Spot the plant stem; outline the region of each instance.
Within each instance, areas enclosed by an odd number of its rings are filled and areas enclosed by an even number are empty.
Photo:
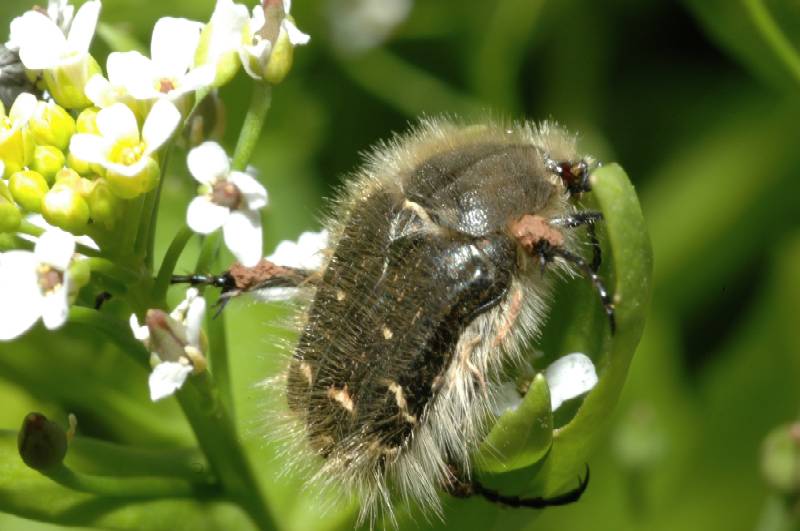
[[[227,494],[241,505],[262,530],[276,529],[272,515],[264,503],[262,493],[237,437],[234,426],[214,387],[211,377],[207,372],[189,378],[183,388],[177,392],[177,397],[203,451]]]
[[[216,489],[213,484],[194,483],[181,479],[154,477],[129,477],[97,476],[78,473],[63,465],[42,473],[57,483],[73,490],[107,497],[149,499],[183,497],[197,497],[212,494]]]
[[[163,259],[156,278],[153,289],[154,299],[160,304],[164,304],[167,290],[170,284],[170,279],[175,269],[178,260],[190,238],[194,234],[188,227],[183,226],[175,235],[167,250]]]
[[[272,90],[271,86],[261,83],[255,83],[249,107],[243,123],[241,132],[234,152],[232,164],[232,169],[238,171],[243,171],[246,167],[251,157],[259,138],[267,112],[270,109]]]
[[[125,284],[135,283],[138,279],[138,275],[133,271],[107,259],[98,257],[90,257],[85,260],[92,272],[97,272],[120,283]]]

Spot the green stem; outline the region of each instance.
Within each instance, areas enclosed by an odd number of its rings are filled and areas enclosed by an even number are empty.
[[[118,240],[121,244],[119,248],[119,253],[125,257],[135,256],[135,247],[137,234],[142,221],[141,219],[145,200],[144,196],[140,196],[134,199],[128,200],[125,210],[125,222],[123,232]]]
[[[153,270],[154,256],[155,233],[157,226],[157,220],[159,212],[160,198],[166,176],[171,152],[172,152],[172,142],[169,142],[166,147],[164,155],[161,162],[161,174],[156,189],[153,191],[154,197],[150,206],[150,216],[147,217],[145,228],[140,234],[145,236],[142,239],[142,249],[145,253],[145,262],[146,266],[149,270]]]
[[[220,399],[209,374],[204,373],[191,377],[177,394],[180,404],[196,435],[198,442],[227,494],[241,504],[261,530],[276,529],[272,515],[264,503],[260,487],[255,478],[238,439],[233,423]]]
[[[107,259],[98,257],[91,257],[86,259],[86,263],[93,273],[97,273],[117,281],[123,284],[128,284],[138,282],[138,275],[133,271]]]
[[[171,276],[173,274],[178,260],[190,238],[194,234],[188,227],[183,226],[176,234],[169,246],[163,259],[156,278],[153,290],[154,300],[164,304],[167,290],[169,288]]]
[[[254,86],[250,104],[244,120],[234,153],[232,164],[232,169],[238,171],[243,171],[246,167],[251,157],[259,138],[267,112],[270,108],[271,102],[272,89],[270,85],[260,83],[256,83]]]
[[[194,483],[179,479],[155,477],[130,477],[96,476],[78,473],[63,465],[42,473],[55,482],[70,489],[105,497],[124,498],[150,499],[184,497],[197,497],[210,494],[216,490],[213,485]]]
[[[83,326],[87,326],[95,332],[100,331],[115,343],[125,354],[130,356],[137,363],[149,369],[149,354],[142,343],[134,338],[128,324],[97,310],[78,306],[72,306],[69,313],[69,322]]]
[[[800,57],[790,41],[782,31],[762,0],[745,0],[743,3],[745,8],[749,13],[751,19],[765,41],[772,49],[775,54],[783,63],[789,72],[799,84],[800,82]]]

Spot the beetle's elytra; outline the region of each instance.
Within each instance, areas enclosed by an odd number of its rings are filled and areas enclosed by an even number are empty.
[[[596,273],[600,255],[590,262],[581,257],[591,245],[599,253],[593,231],[577,231],[578,226],[598,221],[600,214],[580,212],[574,197],[587,190],[590,159],[577,154],[574,137],[553,124],[504,126],[497,124],[467,126],[435,119],[376,149],[362,170],[350,180],[333,206],[328,225],[332,236],[326,264],[319,274],[312,299],[303,312],[301,333],[285,377],[285,391],[294,424],[308,448],[324,460],[316,478],[363,500],[362,517],[373,515],[377,507],[392,515],[391,491],[438,513],[440,506],[437,490],[452,484],[454,472],[469,478],[471,452],[485,434],[495,388],[505,369],[519,361],[524,343],[537,336],[544,322],[553,279],[562,274],[586,273],[595,281],[610,319],[614,309]]]

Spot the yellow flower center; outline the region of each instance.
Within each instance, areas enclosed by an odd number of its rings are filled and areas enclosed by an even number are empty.
[[[109,156],[109,159],[114,162],[129,166],[138,162],[144,155],[146,148],[146,144],[143,142],[131,142],[119,141],[113,148]]]

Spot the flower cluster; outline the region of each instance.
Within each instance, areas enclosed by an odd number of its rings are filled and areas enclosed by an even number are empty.
[[[253,78],[256,88],[264,91],[283,80],[292,65],[294,47],[310,40],[293,22],[290,0],[264,0],[251,9],[230,0],[219,0],[207,22],[171,17],[160,18],[153,26],[148,55],[137,51],[115,50],[102,62],[93,57],[92,45],[102,10],[101,0],[88,0],[76,9],[66,0],[50,0],[46,9],[35,7],[12,20],[0,65],[0,87],[14,75],[14,90],[0,90],[0,241],[0,340],[13,340],[41,320],[48,330],[64,325],[81,288],[91,283],[95,290],[106,289],[145,319],[145,325],[134,330],[156,355],[151,385],[153,400],[170,394],[192,372],[203,368],[198,321],[192,319],[203,299],[197,291],[170,316],[165,314],[165,283],[154,283],[153,237],[160,185],[165,176],[167,156],[180,132],[187,128],[194,147],[187,152],[188,173],[199,183],[198,195],[187,204],[186,225],[201,236],[220,230],[231,253],[245,266],[255,265],[263,257],[260,210],[267,205],[267,192],[257,179],[233,165],[223,147],[200,136],[193,124],[201,104],[240,71]],[[172,336],[186,339],[180,353],[161,337],[166,326]],[[83,238],[89,242],[90,261],[75,253]],[[98,295],[96,291],[83,297],[84,304]],[[103,278],[94,287],[95,273]],[[21,74],[27,83],[16,83]]]

